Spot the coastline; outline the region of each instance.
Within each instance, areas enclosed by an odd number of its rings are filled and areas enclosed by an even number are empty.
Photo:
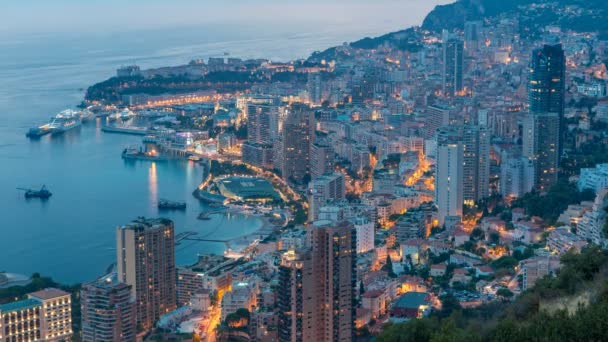
[[[53,200],[43,204],[32,201],[26,202],[9,190],[3,194],[8,224],[20,226],[24,229],[9,231],[0,247],[5,253],[7,271],[26,274],[42,271],[63,283],[75,283],[93,279],[115,258],[112,248],[115,244],[112,228],[126,223],[138,215],[157,216],[155,201],[159,195],[169,198],[186,198],[185,190],[175,185],[177,181],[196,179],[197,184],[201,181],[191,169],[179,170],[170,163],[152,168],[144,163],[125,165],[116,152],[132,144],[136,137],[102,135],[93,123],[60,137],[46,137],[32,143],[24,144],[23,130],[47,119],[50,115],[66,108],[66,104],[79,103],[87,86],[110,75],[115,67],[133,62],[133,56],[141,56],[136,61],[147,67],[159,67],[163,65],[176,65],[194,56],[220,55],[227,50],[231,55],[256,57],[262,54],[269,58],[281,60],[307,57],[314,50],[336,45],[346,40],[356,40],[367,34],[358,32],[353,34],[349,28],[349,32],[335,32],[320,39],[304,36],[290,39],[280,36],[268,36],[265,41],[248,44],[226,41],[213,45],[192,45],[190,38],[168,44],[164,36],[154,35],[146,45],[120,50],[113,49],[114,40],[72,40],[70,45],[83,47],[60,57],[65,65],[58,63],[52,49],[40,49],[40,45],[55,43],[50,39],[40,42],[35,39],[22,42],[23,46],[43,51],[42,55],[19,55],[20,50],[12,51],[8,46],[7,55],[16,57],[3,67],[10,71],[15,71],[16,78],[6,77],[7,102],[2,106],[9,124],[1,128],[3,153],[10,165],[5,171],[2,184],[5,189],[12,189],[17,185],[47,184],[57,190]],[[194,227],[197,219],[177,213],[169,216],[179,227]],[[197,244],[198,249],[207,253],[220,253],[219,244]],[[91,180],[100,178],[99,169],[93,165],[104,165],[103,176],[112,176],[112,184]],[[189,52],[168,54],[164,49],[181,47]],[[73,256],[87,253],[86,263]],[[99,207],[90,203],[103,203],[104,213],[99,215]],[[264,228],[260,227],[253,233],[245,234],[241,237],[253,236]],[[60,238],[67,248],[56,248]],[[186,247],[180,259],[194,249]],[[239,227],[230,227],[226,232],[236,231]],[[19,65],[29,65],[26,69],[18,70]],[[74,175],[67,182],[65,174]],[[108,46],[108,49],[98,49],[100,45]],[[25,250],[29,258],[21,257]],[[63,36],[55,39],[63,42]],[[17,246],[29,246],[26,250]]]

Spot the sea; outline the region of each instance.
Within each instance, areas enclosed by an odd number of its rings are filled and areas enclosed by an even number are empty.
[[[0,271],[29,275],[37,272],[63,283],[76,283],[93,280],[104,274],[115,259],[115,228],[139,217],[168,217],[174,221],[176,233],[193,231],[210,239],[224,240],[233,239],[256,231],[263,223],[257,218],[238,215],[214,215],[211,220],[201,221],[196,218],[203,207],[190,194],[202,180],[204,169],[189,161],[174,161],[166,163],[124,162],[120,155],[124,147],[140,145],[141,137],[100,132],[101,122],[97,120],[60,136],[46,136],[37,141],[25,138],[26,130],[46,122],[61,110],[76,107],[83,99],[85,89],[90,85],[113,76],[117,68],[124,65],[136,64],[143,68],[185,64],[194,58],[229,56],[241,58],[266,58],[283,61],[308,57],[312,52],[368,36],[374,36],[419,23],[420,18],[405,19],[399,23],[382,21],[381,12],[371,13],[368,21],[344,25],[331,22],[292,25],[267,23],[254,28],[246,23],[225,25],[219,24],[157,29],[144,29],[51,33],[0,33]],[[184,241],[176,246],[176,260],[179,265],[194,263],[198,254],[211,253],[221,254],[228,247],[225,243]],[[156,204],[159,198],[187,201],[187,211],[159,213]],[[16,188],[35,188],[45,185],[54,193],[50,200],[25,199],[23,192]]]

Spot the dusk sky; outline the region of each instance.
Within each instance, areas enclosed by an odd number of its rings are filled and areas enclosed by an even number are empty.
[[[187,26],[222,22],[226,23],[247,21],[253,24],[259,24],[270,18],[276,23],[282,20],[292,22],[296,21],[344,25],[355,24],[362,21],[381,21],[387,24],[394,24],[396,28],[404,27],[419,23],[435,5],[454,2],[450,0],[319,0],[294,1],[290,0],[232,0],[228,1],[188,0],[128,0],[4,0],[0,17],[0,32],[30,32],[35,33],[65,31],[85,31],[98,32],[104,30],[122,30]]]

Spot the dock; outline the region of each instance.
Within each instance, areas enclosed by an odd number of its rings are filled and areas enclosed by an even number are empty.
[[[192,241],[205,242],[224,243],[228,243],[231,241],[229,240],[211,239],[205,238],[201,238],[195,237],[199,234],[197,232],[189,231],[185,232],[183,232],[176,235],[174,239],[175,239],[175,244],[179,244],[183,241]]]

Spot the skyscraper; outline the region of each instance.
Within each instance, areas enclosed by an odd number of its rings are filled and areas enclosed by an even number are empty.
[[[465,47],[467,54],[471,56],[475,54],[475,52],[478,48],[480,43],[483,39],[482,35],[483,25],[483,21],[468,21],[464,23],[464,39]]]
[[[315,128],[314,125],[314,113],[309,106],[299,103],[291,105],[288,116],[283,125],[282,154],[282,177],[286,180],[294,181],[299,183],[304,181],[310,174],[310,158]]]
[[[541,48],[534,50],[531,58],[528,82],[528,91],[529,113],[536,114],[556,113],[559,120],[559,134],[557,135],[558,141],[550,143],[557,146],[558,156],[558,163],[563,149],[562,145],[565,135],[564,119],[565,97],[565,79],[566,61],[563,49],[561,44],[554,45],[545,45]],[[552,167],[557,168],[558,164]]]
[[[354,339],[355,308],[353,304],[356,281],[356,242],[354,225],[345,221],[338,223],[330,221],[316,221],[311,228],[310,237],[313,256],[313,271],[316,278],[314,299],[317,310],[315,324],[317,336],[313,341],[337,341],[348,342]]]
[[[136,309],[136,322],[145,330],[150,329],[160,316],[176,308],[176,275],[174,249],[174,226],[171,220],[161,218],[157,219],[138,218],[138,219],[122,227],[116,229],[118,281],[131,286],[131,295],[135,299]]]
[[[463,131],[463,199],[465,204],[469,205],[473,205],[480,200],[489,196],[490,152],[490,135],[485,127],[474,125],[465,125]]]
[[[334,168],[335,153],[333,148],[331,146],[316,144],[316,143],[311,146],[311,175],[313,178],[316,177],[333,172]]]
[[[327,220],[313,222],[308,235],[309,246],[306,250],[292,251],[283,255],[280,270],[280,290],[278,295],[279,315],[279,341],[311,341],[328,342],[338,341],[349,342],[354,339],[354,322],[355,318],[353,301],[356,282],[355,264],[356,260],[356,243],[354,226],[346,221],[338,223]]]
[[[443,70],[442,74],[443,78],[443,94],[447,97],[452,97],[463,91],[463,67],[464,63],[463,56],[463,48],[464,44],[461,39],[446,32],[444,32],[443,51]]]
[[[84,284],[81,290],[82,333],[83,341],[94,342],[125,341],[123,342],[135,341],[136,330],[135,319],[135,304],[131,296],[131,286],[119,282],[115,274],[111,274],[90,283]]]
[[[271,97],[256,97],[248,100],[247,107],[247,128],[248,140],[250,143],[263,144],[271,144],[273,140],[278,137],[279,125],[279,112],[278,99]]]
[[[560,121],[558,113],[528,113],[524,118],[522,127],[523,131],[523,155],[534,162],[534,169],[535,173],[534,182],[535,188],[541,191],[547,191],[557,180],[558,176]]]
[[[437,158],[435,180],[435,203],[438,208],[438,218],[440,226],[444,224],[447,217],[451,217],[462,216],[463,200],[463,144],[459,141],[439,141],[437,149]]]
[[[427,107],[425,121],[426,133],[425,137],[430,138],[434,136],[438,128],[451,124],[451,119],[453,116],[454,109],[450,107],[444,106],[440,104],[435,104]]]
[[[561,44],[555,45],[545,45],[541,48],[534,50],[531,60],[529,73],[528,86],[528,91],[529,109],[530,113],[545,113],[550,112],[559,114],[560,120],[563,118],[565,103],[565,56]]]
[[[321,74],[318,72],[314,73],[309,73],[308,75],[307,90],[309,95],[309,99],[312,104],[317,105],[321,104],[322,100],[322,83]]]
[[[315,293],[315,278],[312,267],[312,252],[308,249],[305,250],[289,251],[283,254],[279,271],[279,279],[278,304],[279,311],[278,318],[278,330],[279,341],[284,342],[296,342],[313,341],[316,336],[316,332],[315,317],[318,312],[315,303],[312,299]]]

